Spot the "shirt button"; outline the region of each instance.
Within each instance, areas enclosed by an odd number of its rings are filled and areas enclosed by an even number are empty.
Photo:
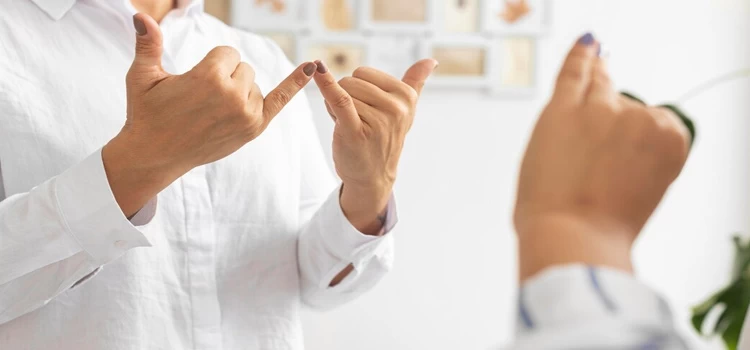
[[[115,242],[115,246],[119,248],[126,248],[127,244],[127,242],[123,240],[118,240]]]

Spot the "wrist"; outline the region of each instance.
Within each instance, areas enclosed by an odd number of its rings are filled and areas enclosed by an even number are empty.
[[[150,200],[184,173],[176,167],[170,167],[150,159],[151,152],[145,150],[127,134],[120,133],[102,148],[102,160],[109,184],[115,199],[126,217],[130,217],[136,213]]]
[[[384,217],[392,191],[392,186],[359,186],[344,182],[342,185],[340,196],[340,205],[345,216],[355,228],[363,234],[374,235],[378,234],[382,231]]]
[[[620,225],[606,224],[597,220],[589,220],[575,216],[558,215],[550,217],[540,218],[518,230],[519,260],[519,277],[522,282],[548,267],[570,264],[582,264],[596,266],[604,266],[632,273],[631,251],[636,234]]]

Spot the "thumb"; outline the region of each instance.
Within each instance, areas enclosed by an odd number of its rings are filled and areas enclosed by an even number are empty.
[[[433,72],[438,65],[438,61],[430,58],[431,59],[423,59],[417,62],[407,70],[402,80],[405,83],[415,89],[415,91],[420,95],[427,79]]]
[[[153,77],[153,73],[164,73],[161,63],[163,49],[162,42],[162,35],[159,26],[153,18],[143,13],[137,13],[133,18],[136,35],[135,55],[133,63],[130,70],[130,74],[134,74],[138,77],[145,76],[149,76]]]

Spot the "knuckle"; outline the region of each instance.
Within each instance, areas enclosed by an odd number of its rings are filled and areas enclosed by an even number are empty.
[[[322,81],[318,82],[320,89],[327,90],[328,90],[335,86],[337,83],[335,80],[331,79],[322,79]]]
[[[275,110],[280,110],[284,106],[290,102],[293,96],[291,92],[286,89],[277,89],[271,97],[266,99],[265,103],[269,104]]]
[[[352,105],[353,101],[350,95],[346,93],[342,93],[334,99],[333,104],[334,107],[342,108],[346,108]]]
[[[583,67],[579,65],[574,65],[576,66],[565,67],[560,71],[559,79],[571,81],[576,82],[580,82],[584,80],[585,76],[585,71]]]
[[[239,56],[239,52],[234,48],[229,46],[217,46],[214,50],[215,54],[226,57],[230,57],[234,56],[235,57]]]
[[[294,89],[298,91],[299,90],[303,89],[306,85],[308,81],[307,77],[303,75],[294,75],[291,80],[291,83]]]
[[[410,86],[404,84],[402,93],[405,97],[407,101],[408,102],[413,105],[417,103],[419,97],[417,91]]]
[[[396,103],[394,107],[394,110],[399,118],[404,118],[409,116],[411,111],[409,107],[405,104],[400,103]]]

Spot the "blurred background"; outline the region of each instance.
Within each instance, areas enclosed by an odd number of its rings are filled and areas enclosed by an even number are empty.
[[[519,162],[536,117],[548,97],[560,63],[573,41],[585,31],[592,31],[605,46],[614,83],[652,103],[674,102],[690,89],[717,76],[750,67],[750,0],[560,0],[554,1],[396,0],[206,0],[206,10],[233,25],[273,37],[294,61],[324,58],[341,77],[364,63],[399,75],[414,59],[434,55],[444,63],[424,93],[401,163],[396,190],[400,220],[396,232],[397,256],[393,271],[371,292],[351,304],[329,313],[305,313],[306,344],[309,349],[347,350],[352,349],[484,349],[501,347],[509,342],[514,324],[516,279],[515,240],[510,218]],[[733,252],[730,237],[737,232],[750,237],[750,81],[746,78],[730,81],[681,103],[681,107],[696,121],[699,136],[685,170],[642,235],[635,252],[636,269],[641,278],[669,299],[680,327],[698,346],[720,350],[720,341],[700,338],[688,326],[691,308],[728,282]],[[324,149],[330,153],[332,124],[314,87],[308,90]]]

